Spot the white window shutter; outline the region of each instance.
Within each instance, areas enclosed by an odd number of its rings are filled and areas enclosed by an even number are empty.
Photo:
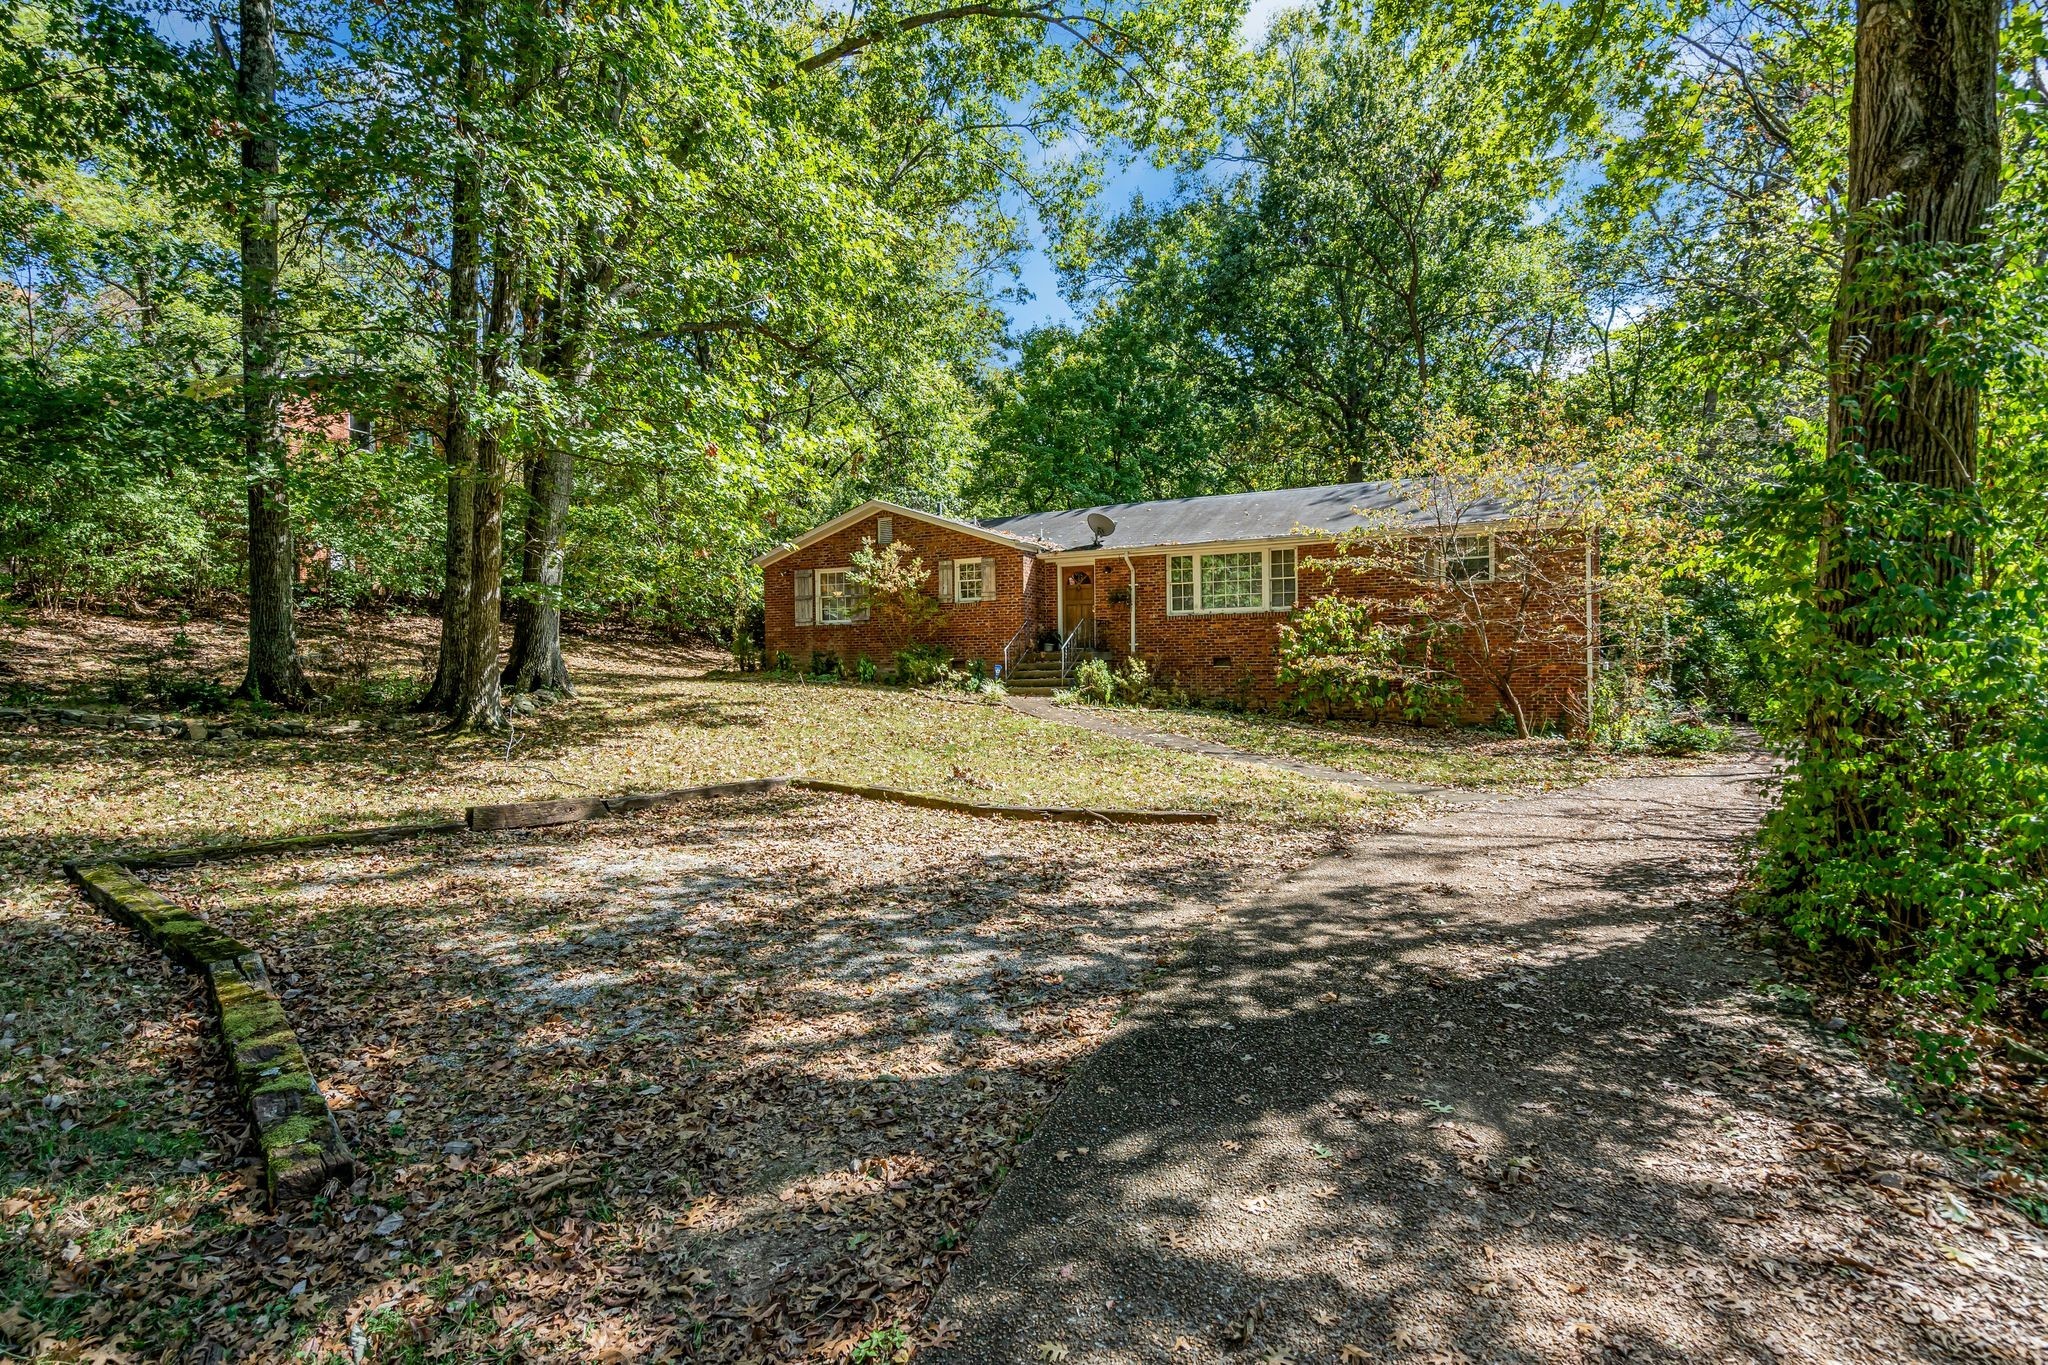
[[[939,560],[938,565],[938,598],[941,603],[950,603],[954,601],[954,565],[952,560]]]
[[[806,627],[814,622],[814,572],[809,570],[795,571],[793,578],[793,624]]]

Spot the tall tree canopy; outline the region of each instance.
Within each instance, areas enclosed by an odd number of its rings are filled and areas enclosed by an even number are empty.
[[[1169,470],[1234,486],[1360,479],[1385,470],[1439,408],[1481,414],[1505,392],[1525,392],[1578,341],[1580,315],[1558,233],[1541,212],[1560,187],[1571,143],[1561,125],[1519,112],[1507,92],[1528,74],[1438,27],[1332,23],[1304,9],[1281,16],[1226,106],[1221,152],[1201,167],[1182,202],[1156,212],[1142,204],[1095,233],[1076,233],[1066,246],[1074,291],[1103,299],[1080,330],[1028,339],[1013,389],[992,429],[991,495],[1018,494],[1032,502],[1090,501],[1101,492],[1176,487]],[[1118,395],[1115,405],[1072,401],[1075,389]],[[1100,487],[1090,467],[1112,470]]]

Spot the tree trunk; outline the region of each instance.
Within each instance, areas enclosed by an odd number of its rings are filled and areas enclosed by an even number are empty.
[[[1859,654],[1904,647],[1942,625],[1943,587],[1971,574],[1974,549],[1957,511],[1976,485],[1978,392],[1932,356],[1969,302],[1945,292],[1940,272],[1955,248],[1974,243],[1997,192],[2001,167],[1996,86],[2000,0],[1861,0],[1850,130],[1849,224],[1830,340],[1828,471],[1831,492],[1819,548],[1817,601],[1842,649],[1840,686],[1827,689],[1807,717],[1808,762],[1840,773],[1884,754],[1896,731],[1890,715],[1853,680]],[[1843,782],[1835,802],[1833,840],[1843,845],[1888,822],[1889,814],[1872,806],[1877,785]],[[1890,497],[1875,497],[1864,482],[1874,474]]]
[[[504,723],[499,667],[501,628],[506,461],[498,424],[492,421],[478,433],[472,493],[470,571],[463,684],[450,709],[451,729],[501,729]],[[510,385],[517,362],[514,335],[521,274],[523,245],[517,227],[519,207],[514,199],[494,240],[491,301],[482,354],[483,390],[493,410]]]
[[[237,85],[243,125],[240,224],[244,446],[247,492],[249,577],[248,664],[241,692],[251,698],[299,708],[314,695],[303,673],[294,623],[294,551],[285,484],[286,453],[279,386],[276,284],[279,269],[277,179],[280,161],[275,131],[278,68],[272,0],[241,0]]]
[[[523,535],[521,573],[522,593],[513,610],[514,629],[510,657],[502,683],[511,691],[572,690],[560,643],[560,608],[564,553],[563,536],[573,477],[573,454],[567,442],[555,437],[536,453],[526,473],[527,505]]]
[[[1948,492],[1970,490],[1976,479],[1978,391],[1943,368],[1929,368],[1928,357],[1944,329],[1915,323],[1915,315],[1954,315],[1958,301],[1938,295],[1936,285],[1904,278],[1885,259],[1891,248],[1948,248],[1973,243],[1998,192],[2001,167],[1996,90],[1999,0],[1864,0],[1859,9],[1850,145],[1849,226],[1830,342],[1829,458],[1832,466],[1863,457],[1888,481]],[[1868,562],[1835,524],[1824,541],[1823,583],[1829,598],[1856,605],[1852,580]],[[1925,545],[1921,568],[1938,584],[1970,571],[1970,546],[1941,537]]]
[[[470,687],[466,672],[469,636],[468,615],[472,592],[473,492],[477,440],[469,409],[475,398],[478,281],[480,273],[481,174],[472,147],[463,147],[463,160],[451,180],[449,299],[447,348],[448,404],[443,451],[447,474],[441,626],[436,675],[420,709],[451,715]],[[481,75],[478,58],[480,38],[476,0],[464,0],[457,8],[458,45],[457,64],[458,137],[466,141],[470,132],[467,115],[474,106]]]
[[[503,684],[508,690],[573,690],[560,646],[560,608],[565,552],[563,541],[566,516],[573,492],[573,448],[556,434],[528,467],[527,506],[522,545],[521,596],[514,606],[514,636]],[[556,299],[535,346],[536,364],[560,392],[579,404],[596,375],[591,356],[592,331],[617,274],[615,260],[626,244],[624,234],[608,246],[588,224],[577,236],[570,255],[556,266]]]

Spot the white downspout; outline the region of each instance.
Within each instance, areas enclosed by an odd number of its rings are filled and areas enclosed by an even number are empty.
[[[1127,610],[1129,621],[1129,657],[1135,658],[1137,641],[1137,610],[1135,573],[1129,555],[1122,556],[1127,572],[1128,584],[1128,595]]]

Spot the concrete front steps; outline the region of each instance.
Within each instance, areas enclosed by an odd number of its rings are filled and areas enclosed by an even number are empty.
[[[1009,694],[1017,696],[1049,696],[1066,685],[1062,678],[1058,650],[1026,652],[1018,658],[1004,681]],[[1085,654],[1076,657],[1076,665],[1084,658],[1104,656]]]

